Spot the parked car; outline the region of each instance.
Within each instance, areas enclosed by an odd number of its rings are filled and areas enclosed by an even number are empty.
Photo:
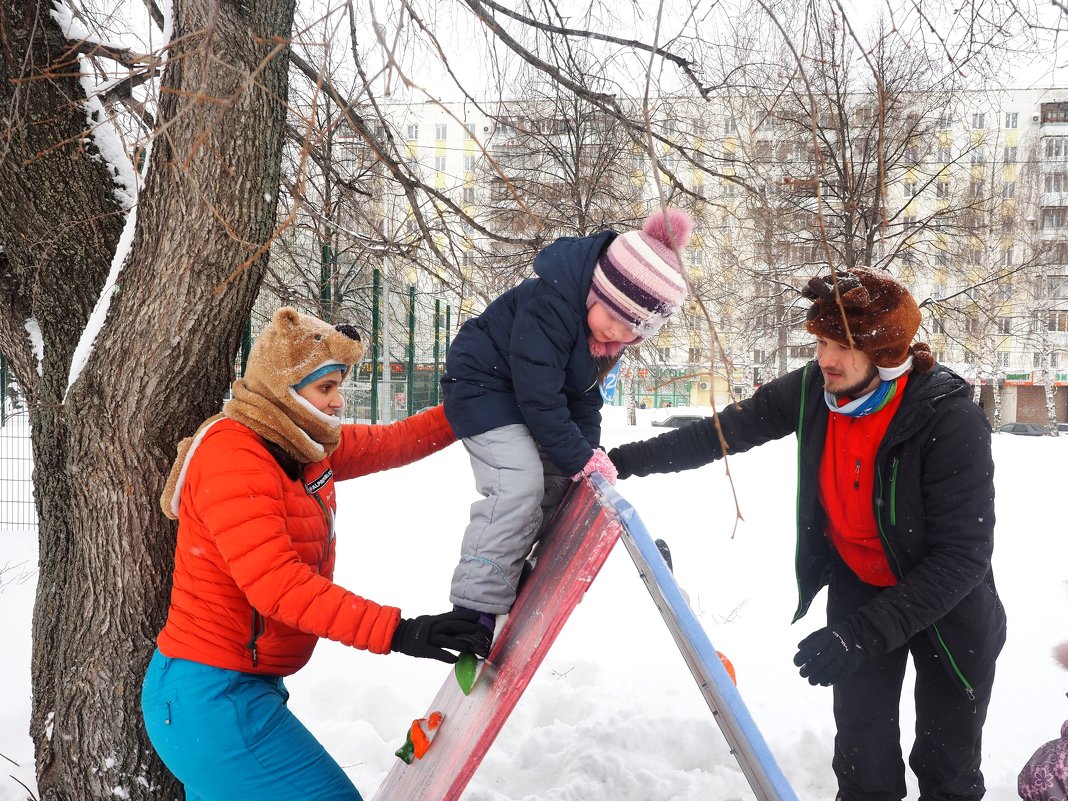
[[[999,428],[999,432],[1025,436],[1043,436],[1047,434],[1047,430],[1044,426],[1033,423],[1028,423],[1016,422],[1003,425]]]
[[[662,420],[655,420],[650,423],[654,426],[667,427],[678,427],[686,425],[690,423],[705,419],[705,415],[672,415]]]

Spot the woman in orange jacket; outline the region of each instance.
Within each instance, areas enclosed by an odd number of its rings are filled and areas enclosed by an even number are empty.
[[[358,334],[351,326],[333,326],[285,307],[277,312],[252,349],[244,378],[233,382],[233,398],[181,445],[161,502],[165,513],[178,521],[173,590],[167,619],[145,677],[141,702],[148,735],[163,761],[184,785],[189,801],[295,801],[301,799],[358,801],[361,797],[344,772],[286,706],[288,694],[282,679],[304,666],[321,636],[384,655],[392,651],[454,663],[456,650],[486,655],[490,644],[474,613],[455,611],[402,620],[399,609],[376,604],[333,583],[335,482],[406,464],[433,453],[455,440],[440,407],[389,426],[343,425],[337,416],[343,405],[338,386],[363,353]]]

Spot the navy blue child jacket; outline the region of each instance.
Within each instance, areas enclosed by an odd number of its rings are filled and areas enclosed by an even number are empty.
[[[465,322],[450,347],[442,382],[446,417],[458,438],[469,437],[510,424],[525,424],[552,462],[569,476],[580,472],[600,442],[600,410],[603,402],[595,380],[599,366],[588,350],[587,298],[597,260],[617,234],[609,231],[581,238],[560,238],[540,251],[534,259],[534,275],[494,300],[482,314]]]

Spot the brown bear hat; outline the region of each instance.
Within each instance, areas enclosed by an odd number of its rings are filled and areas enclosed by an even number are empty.
[[[887,272],[871,268],[855,268],[850,271],[839,271],[833,276],[813,277],[802,291],[802,296],[813,301],[807,312],[806,327],[811,334],[847,344],[867,355],[877,367],[889,370],[903,367],[912,356],[912,368],[921,373],[931,370],[935,362],[927,343],[912,343],[921,323],[921,312],[910,292]]]
[[[168,517],[177,518],[180,495],[186,466],[204,433],[220,418],[227,417],[244,424],[266,440],[280,447],[299,464],[317,462],[332,453],[340,443],[341,419],[321,412],[297,393],[297,389],[334,371],[347,375],[352,365],[359,361],[364,351],[357,330],[349,325],[332,326],[310,315],[302,315],[293,308],[283,307],[276,312],[251,349],[244,376],[231,384],[232,398],[223,406],[223,411],[202,423],[195,434],[179,443],[177,455],[161,499],[161,506]]]

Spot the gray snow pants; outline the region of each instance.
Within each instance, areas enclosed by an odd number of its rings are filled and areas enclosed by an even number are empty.
[[[463,538],[460,561],[454,572],[450,600],[453,604],[489,614],[507,614],[514,603],[524,561],[532,549],[543,520],[551,515],[571,480],[546,458],[525,424],[512,424],[461,440],[469,453],[477,487],[483,499],[472,504],[469,523]]]

